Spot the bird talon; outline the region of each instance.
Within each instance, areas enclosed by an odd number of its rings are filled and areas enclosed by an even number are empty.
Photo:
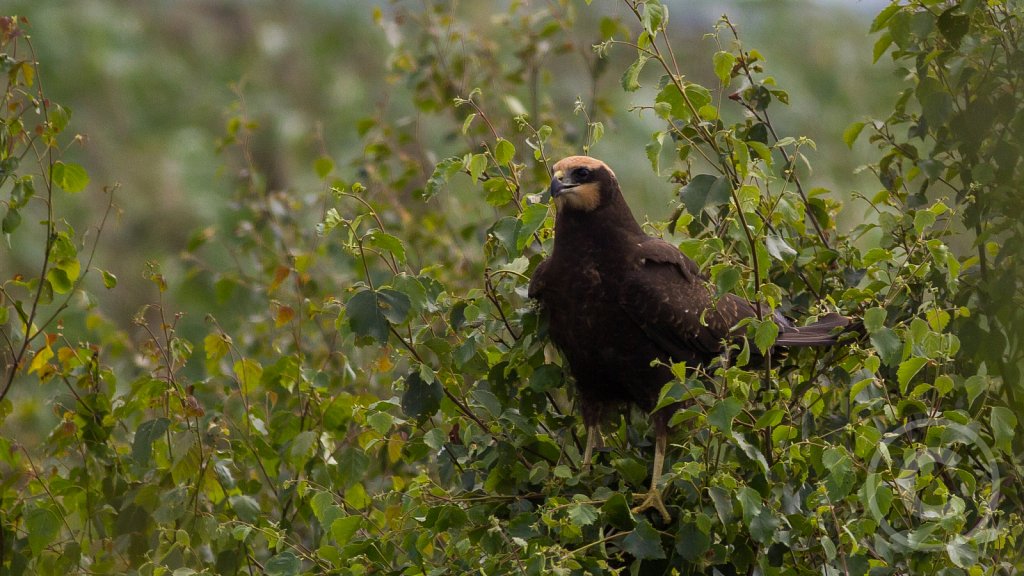
[[[640,504],[631,509],[632,514],[639,514],[652,508],[656,509],[660,514],[665,524],[671,523],[671,516],[667,510],[662,499],[661,492],[653,487],[649,492],[643,495],[638,494],[634,495],[634,501],[642,501]]]

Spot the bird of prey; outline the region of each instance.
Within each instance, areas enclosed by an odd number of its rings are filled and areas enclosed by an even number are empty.
[[[720,354],[728,341],[737,339],[732,330],[741,319],[758,315],[752,303],[731,293],[718,298],[695,262],[669,242],[647,235],[635,219],[624,198],[615,174],[604,162],[587,156],[571,156],[554,164],[550,191],[557,209],[553,254],[539,264],[531,279],[528,295],[540,301],[542,314],[547,316],[551,340],[563,353],[576,384],[587,435],[582,467],[589,467],[601,418],[631,403],[648,412],[654,408],[662,386],[673,378],[668,364],[682,362],[689,368],[704,366]],[[762,314],[773,319],[780,328],[774,347],[823,346],[835,344],[834,329],[850,323],[848,318],[831,313],[812,325],[797,327],[779,314],[763,308]],[[658,488],[666,450],[670,408],[653,413],[656,438],[651,488],[634,512],[655,508],[668,523],[670,519]]]

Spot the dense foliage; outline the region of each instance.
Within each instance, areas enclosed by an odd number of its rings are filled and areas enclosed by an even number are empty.
[[[626,19],[605,18],[586,37],[576,28],[585,7],[566,2],[535,11],[513,4],[498,17],[502,32],[466,25],[444,1],[376,15],[394,35],[388,80],[413,90],[416,121],[381,111],[358,124],[364,149],[355,166],[340,166],[326,153],[308,162],[320,188],[294,191],[275,187],[253,146],[261,128],[240,96],[218,144],[235,182],[231,219],[193,234],[183,257],[185,278],[169,280],[155,263],[142,272],[162,294],[179,281],[195,308],[174,310],[162,298],[138,311],[131,331],[111,322],[96,303],[101,292],[118,292],[118,279],[91,262],[107,218],[82,233],[67,223],[69,195],[94,194],[113,207],[114,190],[97,191],[83,166],[61,157],[83,139],[71,135],[72,112],[47,98],[26,21],[0,19],[0,58],[7,80],[0,116],[0,191],[6,247],[37,254],[35,268],[0,272],[0,424],[10,416],[12,388],[42,386],[61,420],[46,438],[0,436],[0,571],[13,574],[110,573],[168,574],[439,573],[1010,574],[1024,568],[1019,415],[1024,400],[1020,198],[1024,109],[1021,7],[1009,2],[896,0],[874,19],[876,60],[888,53],[908,83],[888,119],[853,122],[843,135],[848,144],[865,137],[878,146],[878,192],[841,202],[839,193],[814,185],[812,139],[786,133],[772,115],[781,106],[815,106],[793,101],[758,50],[745,47],[728,17],[711,32],[718,49],[708,63],[680,62],[674,56],[669,7],[657,1],[625,0]],[[730,291],[802,316],[837,310],[863,319],[864,333],[832,350],[795,352],[760,369],[747,366],[751,346],[767,347],[778,333],[771,320],[747,324],[748,342],[699,374],[680,365],[661,402],[685,402],[674,419],[664,494],[674,521],[630,512],[632,494],[645,491],[653,449],[645,415],[629,412],[604,427],[605,446],[588,472],[579,469],[583,427],[574,411],[571,380],[525,287],[532,270],[551,248],[554,211],[543,194],[553,159],[588,151],[616,166],[618,152],[601,148],[606,118],[627,113],[613,108],[600,80],[609,74],[639,103],[632,111],[658,122],[644,152],[676,209],[645,224],[699,262],[721,294]],[[544,88],[547,51],[575,54],[588,76],[572,118],[554,107]],[[178,330],[183,314],[206,318],[206,336],[189,339]],[[852,210],[858,218],[852,231],[837,228],[836,217]],[[713,73],[713,86],[690,82],[696,68]],[[631,57],[623,70],[609,66],[609,54]]]

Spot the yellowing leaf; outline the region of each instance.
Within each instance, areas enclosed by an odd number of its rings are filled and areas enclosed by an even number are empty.
[[[282,265],[276,267],[273,279],[268,289],[269,293],[275,291],[290,274],[292,268]]]
[[[43,369],[48,366],[48,361],[55,355],[48,343],[45,347],[38,351],[30,364],[28,372],[30,374],[37,371],[41,376],[44,374]]]
[[[367,493],[363,484],[357,482],[344,491],[344,498],[347,504],[357,509],[364,509],[371,503],[371,499]]]
[[[281,304],[278,304],[276,308],[275,319],[275,327],[279,328],[289,323],[295,317],[295,312],[293,308],[289,306]]]
[[[387,448],[388,459],[390,463],[395,464],[401,457],[403,448],[405,443],[399,434],[393,434],[388,441]]]
[[[255,360],[246,358],[236,362],[232,368],[239,382],[244,394],[248,394],[251,389],[258,384],[261,378],[263,371],[261,364]]]

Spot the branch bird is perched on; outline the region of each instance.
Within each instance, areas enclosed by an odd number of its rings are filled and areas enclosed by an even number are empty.
[[[539,300],[549,322],[550,337],[565,355],[578,390],[583,418],[588,430],[583,466],[589,466],[601,417],[630,402],[649,412],[655,407],[662,386],[673,378],[668,363],[686,362],[687,367],[704,366],[721,353],[725,342],[733,337],[731,331],[740,320],[757,315],[753,304],[731,293],[717,299],[696,263],[666,241],[646,235],[625,202],[614,172],[604,163],[588,156],[571,156],[556,163],[550,189],[557,209],[553,255],[539,264],[530,282],[529,296]],[[808,326],[797,327],[779,314],[766,311],[780,327],[774,347],[823,346],[835,344],[833,329],[849,324],[848,318],[833,313]],[[664,408],[653,414],[656,438],[651,488],[637,512],[655,507],[667,523],[670,519],[658,489],[667,443],[667,424],[673,410]]]

